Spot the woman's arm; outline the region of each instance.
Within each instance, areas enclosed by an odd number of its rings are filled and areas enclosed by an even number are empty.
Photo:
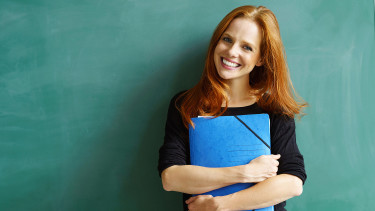
[[[280,158],[280,155],[263,155],[251,161],[249,164],[231,167],[219,168],[212,168],[190,165],[175,165],[168,168],[163,171],[161,176],[164,189],[168,191],[174,191],[192,194],[199,194],[214,190],[222,187],[237,183],[251,183],[263,181],[268,178],[275,176],[278,169],[279,162],[276,160]]]
[[[252,210],[271,206],[279,203],[295,196],[298,196],[302,194],[302,180],[295,176],[286,174],[283,174],[276,176],[259,183],[247,189],[225,196],[213,197],[209,195],[199,195],[191,198],[186,201],[188,205],[189,210],[193,211],[200,210],[218,210],[222,211],[239,210]]]
[[[241,182],[240,173],[240,167],[214,168],[210,168],[198,166],[190,165],[175,165],[170,167],[163,171],[162,175],[162,179],[163,187],[166,191],[174,191],[186,193],[191,194],[199,194],[203,193],[226,186],[237,183]]]
[[[274,205],[291,198],[297,196],[301,195],[303,190],[303,184],[301,179],[293,175],[285,174],[281,174],[274,177],[268,179],[255,185],[250,188],[222,197],[216,197],[220,210],[242,210],[257,209],[267,207]]]

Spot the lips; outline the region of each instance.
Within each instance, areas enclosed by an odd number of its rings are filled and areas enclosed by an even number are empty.
[[[221,63],[224,68],[232,70],[237,68],[242,65],[240,65],[240,64],[233,61],[229,59],[222,57],[221,58]]]

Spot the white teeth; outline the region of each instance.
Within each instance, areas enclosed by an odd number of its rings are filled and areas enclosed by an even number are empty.
[[[235,63],[230,62],[226,60],[223,58],[223,63],[228,66],[233,67],[238,67],[239,65]]]

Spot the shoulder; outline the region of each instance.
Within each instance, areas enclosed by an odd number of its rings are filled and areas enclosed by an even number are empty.
[[[260,109],[264,110],[262,111],[268,114],[270,118],[271,127],[272,129],[272,126],[280,127],[290,126],[294,127],[295,123],[294,118],[290,117],[287,115],[274,111],[263,108]],[[267,93],[266,93],[261,97],[266,101],[271,96]]]
[[[170,101],[169,108],[172,109],[177,109],[176,106],[179,107],[180,107],[182,100],[181,102],[182,98],[180,97],[182,97],[184,93],[186,93],[187,90],[182,90],[184,91],[180,91],[173,95],[173,96]]]
[[[168,113],[171,115],[179,115],[180,112],[178,111],[180,106],[181,106],[181,100],[180,95],[181,96],[188,90],[183,90],[185,91],[180,91],[173,95],[173,96],[170,100],[169,104]]]
[[[176,101],[180,96],[184,96],[182,95],[184,94],[189,90],[183,90],[181,91],[180,91],[173,95],[175,96],[172,97],[172,101],[176,102]]]

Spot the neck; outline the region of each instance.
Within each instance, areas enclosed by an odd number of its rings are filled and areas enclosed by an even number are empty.
[[[228,105],[228,107],[238,107],[250,105],[256,102],[257,101],[256,97],[251,94],[251,87],[248,81],[249,80],[242,80],[234,81],[232,80],[227,82],[230,88],[227,92],[228,100],[229,100]],[[223,102],[223,107],[225,106],[225,102]]]

